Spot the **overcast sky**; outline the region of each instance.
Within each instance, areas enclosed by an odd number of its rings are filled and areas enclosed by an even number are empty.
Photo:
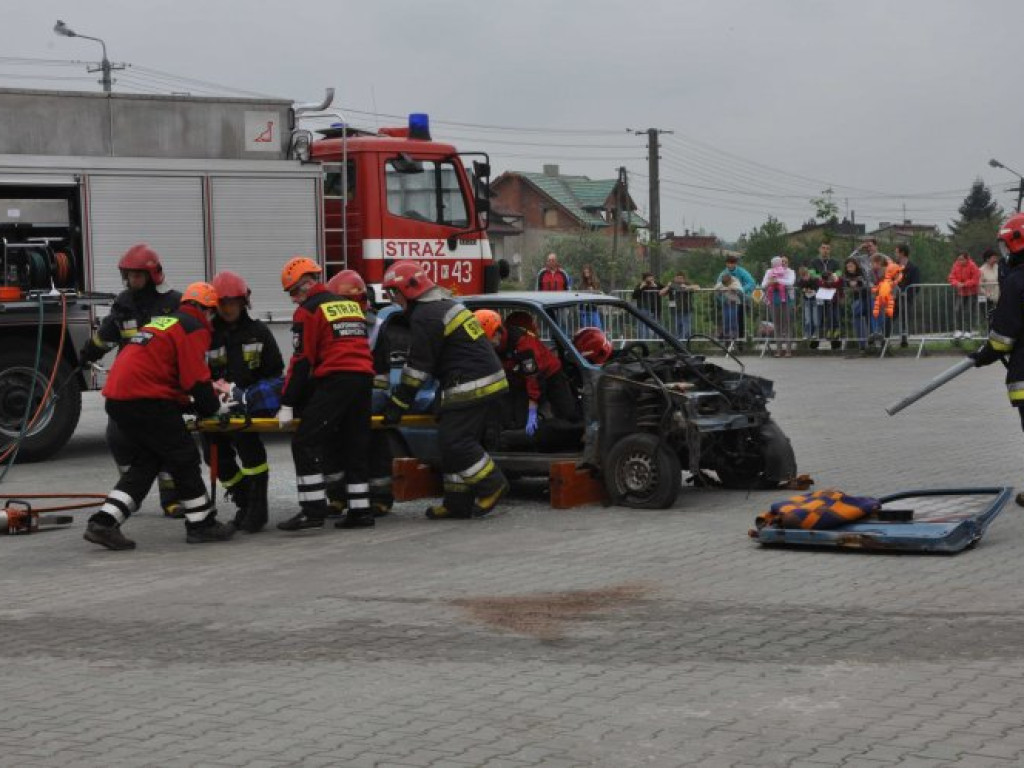
[[[842,214],[851,209],[867,226],[909,218],[917,222],[947,224],[976,176],[990,184],[1005,208],[1013,207],[1015,177],[986,163],[991,156],[1024,173],[1024,116],[1019,53],[1024,42],[1024,3],[1019,0],[862,0],[856,3],[827,0],[504,0],[360,0],[304,0],[300,3],[176,0],[38,0],[12,3],[0,33],[0,87],[98,88],[79,65],[21,64],[10,57],[98,60],[98,44],[52,34],[57,17],[80,32],[105,38],[111,59],[133,64],[115,89],[206,92],[196,85],[164,79],[152,70],[300,101],[315,100],[332,85],[354,124],[374,126],[373,114],[430,113],[435,137],[491,153],[495,170],[539,170],[544,163],[557,163],[564,172],[611,179],[621,164],[629,168],[632,196],[645,213],[648,207],[646,141],[626,129],[664,128],[662,160],[662,230],[704,229],[730,240],[775,214],[793,230],[814,213],[808,200],[830,186]]]

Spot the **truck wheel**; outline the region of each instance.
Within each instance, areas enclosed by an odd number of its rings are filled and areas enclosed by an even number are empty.
[[[774,421],[769,421],[757,430],[751,430],[741,439],[740,452],[744,456],[739,460],[719,463],[716,469],[719,479],[726,488],[741,490],[754,490],[774,488],[780,483],[796,476],[797,468],[795,456],[790,440]]]
[[[605,485],[613,503],[637,509],[662,509],[671,506],[677,497],[681,486],[681,467],[678,457],[663,444],[656,435],[645,433],[626,435],[612,447],[604,463],[603,472]]]
[[[42,398],[55,360],[55,350],[45,345],[40,357],[39,370],[35,371],[35,344],[30,342],[14,343],[0,352],[0,454],[18,438],[25,414],[33,378],[35,382],[31,415]],[[75,381],[63,387],[59,386],[73,375],[73,369],[66,361],[62,361],[53,387],[60,390],[50,400],[21,444],[17,457],[18,462],[33,462],[47,459],[64,446],[74,432],[81,414],[81,390]]]

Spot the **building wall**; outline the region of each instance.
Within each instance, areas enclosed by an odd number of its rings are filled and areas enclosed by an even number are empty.
[[[281,159],[286,156],[290,129],[289,116],[290,102],[278,100],[208,99],[186,96],[164,96],[0,89],[0,154],[237,159]],[[254,142],[256,135],[264,140]]]

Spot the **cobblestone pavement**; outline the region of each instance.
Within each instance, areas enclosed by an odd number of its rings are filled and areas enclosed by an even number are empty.
[[[477,522],[429,522],[420,516],[423,504],[407,504],[369,533],[329,530],[289,536],[275,531],[216,546],[188,547],[180,523],[158,518],[152,501],[128,526],[140,549],[112,554],[81,541],[82,519],[71,530],[0,540],[0,766],[485,766],[489,768],[597,766],[848,766],[1018,766],[1024,764],[1024,525],[1020,508],[1008,506],[978,548],[953,557],[763,550],[745,537],[756,512],[781,494],[685,489],[672,510],[648,512],[595,508],[555,511],[530,496],[514,499],[504,514]],[[1024,438],[1002,392],[999,366],[968,374],[894,419],[881,408],[953,362],[944,360],[753,360],[749,369],[775,379],[780,390],[773,412],[794,443],[801,466],[822,486],[876,494],[921,486],[1014,483],[1024,468]],[[103,446],[100,401],[93,394],[80,432],[57,461],[14,468],[2,495],[29,490],[105,491],[115,472]],[[287,442],[275,436],[273,500],[277,519],[294,511]]]

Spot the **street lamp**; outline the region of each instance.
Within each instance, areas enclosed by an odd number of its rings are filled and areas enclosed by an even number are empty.
[[[992,158],[988,163],[990,167],[1004,169],[1017,176],[1019,180],[1018,190],[1018,196],[1016,210],[1019,214],[1021,212],[1022,202],[1024,199],[1024,175],[1006,166],[996,159]]]
[[[100,43],[102,47],[102,61],[99,68],[89,68],[88,72],[102,71],[102,76],[101,83],[104,92],[110,93],[112,89],[112,84],[111,73],[112,69],[123,69],[123,65],[113,67],[107,57],[107,51],[105,43],[102,39],[81,34],[76,32],[65,24],[62,20],[58,20],[53,27],[53,31],[58,35],[71,38],[76,37],[95,41]]]

